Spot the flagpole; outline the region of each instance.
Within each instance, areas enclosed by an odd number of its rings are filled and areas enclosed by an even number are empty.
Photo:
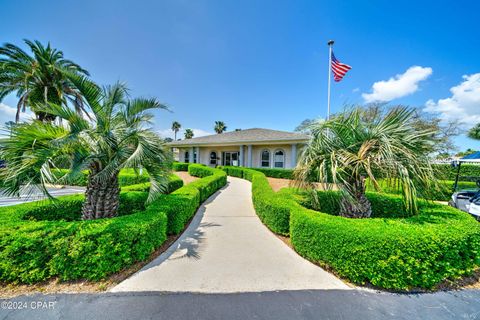
[[[327,107],[327,121],[330,117],[330,101],[331,83],[331,72],[332,52],[332,47],[334,43],[333,39],[328,41],[329,51],[329,56],[328,75],[328,91],[327,98],[328,96]]]

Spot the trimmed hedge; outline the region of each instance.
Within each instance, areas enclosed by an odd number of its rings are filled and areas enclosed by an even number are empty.
[[[0,212],[0,281],[18,283],[33,283],[46,280],[55,276],[63,280],[73,280],[77,279],[100,280],[131,265],[136,262],[144,260],[165,241],[168,233],[177,233],[183,230],[186,223],[193,215],[201,202],[201,195],[206,196],[208,192],[212,193],[226,183],[226,175],[223,171],[204,167],[202,171],[204,177],[167,195],[163,195],[146,208],[142,207],[147,196],[146,192],[122,192],[123,210],[132,210],[131,214],[114,218],[83,221],[66,221],[76,219],[74,211],[81,207],[81,195],[59,197],[58,208],[45,201],[29,203],[3,208]],[[51,212],[60,208],[62,212]],[[206,171],[210,173],[208,177]]]
[[[120,186],[126,186],[138,184],[145,183],[149,182],[149,176],[145,171],[141,174],[137,173],[134,169],[122,169],[118,177]],[[78,177],[74,183],[74,185],[81,186],[86,186],[88,179],[88,171],[82,171],[81,175]],[[58,180],[60,178],[69,172],[69,169],[56,169],[51,171]]]
[[[188,171],[189,163],[175,162],[172,165],[172,169],[175,171]]]
[[[169,177],[169,181],[168,181],[166,193],[170,193],[182,187],[183,185],[183,180],[175,174],[171,174]],[[144,183],[137,184],[126,186],[121,188],[122,191],[137,191],[148,192],[150,187],[150,182],[146,182]]]
[[[277,178],[288,179],[293,179],[293,174],[294,170],[292,169],[285,169],[263,168],[255,168],[237,167],[229,166],[228,169],[232,171],[230,172],[239,172],[238,175],[241,175],[240,171],[241,172],[246,169],[247,170],[254,170],[260,172],[261,172],[267,177]],[[217,168],[225,168],[221,166],[220,166]]]
[[[301,255],[310,260],[333,269],[338,275],[358,284],[371,284],[378,287],[397,290],[409,290],[417,288],[431,289],[444,280],[471,274],[480,264],[480,224],[467,214],[451,207],[423,201],[419,201],[420,215],[403,218],[403,202],[400,196],[371,193],[367,194],[374,207],[374,215],[383,218],[357,219],[346,218],[304,208],[300,203],[305,196],[295,193],[293,189],[283,189],[276,194],[272,191],[264,174],[251,169],[243,169],[243,178],[251,180],[253,202],[259,216],[266,225],[274,231],[280,216],[282,221],[289,220],[289,231],[293,247]],[[326,194],[319,193],[322,210],[334,212],[338,211],[334,201],[326,202]],[[240,176],[238,169],[231,169],[227,167],[225,171]],[[262,205],[266,202],[277,205]],[[333,197],[339,193],[332,192]],[[258,206],[263,212],[257,211]]]
[[[201,179],[194,181],[179,189],[169,195],[163,195],[159,202],[161,203],[161,210],[167,214],[168,220],[168,226],[167,230],[168,234],[177,234],[183,230],[186,224],[195,213],[199,205],[215,192],[226,184],[226,175],[222,170],[214,169],[198,164],[190,164],[188,168],[190,174],[194,176],[201,177]]]
[[[310,260],[332,267],[336,273],[355,283],[362,284],[370,283],[376,286],[389,289],[406,290],[417,288],[430,289],[445,279],[451,279],[470,274],[480,263],[480,256],[478,250],[480,243],[480,232],[478,223],[465,213],[445,206],[433,204],[426,204],[422,207],[420,215],[404,219],[350,219],[301,208],[292,211],[291,220],[291,237],[293,246],[303,256]]]

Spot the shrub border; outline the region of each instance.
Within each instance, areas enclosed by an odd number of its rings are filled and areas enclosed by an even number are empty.
[[[191,173],[202,175],[201,179],[182,187],[167,195],[163,195],[144,210],[130,215],[107,219],[84,221],[28,221],[22,220],[23,215],[30,210],[41,206],[42,202],[27,203],[5,208],[0,214],[0,281],[16,283],[35,283],[56,276],[63,280],[85,279],[90,280],[100,280],[131,265],[136,262],[144,260],[167,239],[167,234],[175,234],[181,232],[188,221],[194,214],[201,203],[210,195],[226,184],[226,174],[220,170],[191,164]],[[60,197],[66,201],[74,201],[80,199],[80,195]]]
[[[431,289],[446,279],[452,279],[471,274],[480,264],[480,225],[467,214],[456,209],[433,203],[422,202],[423,218],[427,221],[414,223],[417,217],[401,219],[374,218],[368,219],[350,219],[310,210],[300,205],[294,195],[287,190],[276,193],[271,189],[264,174],[252,169],[233,167],[221,167],[229,175],[246,179],[252,182],[252,197],[254,206],[262,222],[273,231],[282,234],[290,234],[293,247],[302,256],[321,265],[330,267],[339,275],[356,284],[371,284],[377,287],[394,290]],[[379,201],[383,201],[392,196],[381,194]]]

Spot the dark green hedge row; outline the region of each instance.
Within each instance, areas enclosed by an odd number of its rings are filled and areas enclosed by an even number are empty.
[[[292,193],[296,195],[296,200],[304,206],[311,209],[327,213],[331,215],[338,215],[340,208],[341,193],[337,191],[317,191],[316,194],[317,199],[313,202],[311,192],[299,192],[296,190],[289,188],[285,188],[279,191],[282,194],[290,194]],[[366,195],[372,206],[372,218],[403,218],[411,216],[407,211],[403,199],[400,195],[391,195],[385,196],[381,194],[372,192],[367,192]],[[318,203],[318,206],[313,206],[312,203]]]
[[[175,171],[188,171],[189,163],[175,162],[172,165],[172,169]]]
[[[461,165],[460,175],[459,177],[460,181],[470,181],[474,182],[480,178],[480,165],[476,164],[468,164],[466,163]],[[455,180],[456,175],[458,169],[453,167],[449,164],[434,164],[433,166],[438,172],[438,177],[445,180]]]
[[[119,186],[127,186],[131,185],[144,183],[149,182],[149,176],[145,171],[141,174],[132,169],[122,169],[119,175]],[[82,173],[76,180],[73,184],[80,186],[86,186],[88,179],[88,171],[82,171]],[[65,174],[69,172],[69,169],[56,169],[52,171],[55,176],[58,179],[65,175]]]
[[[266,219],[261,217],[283,217],[290,222],[288,230],[295,250],[307,259],[332,268],[339,275],[357,284],[369,283],[379,287],[398,290],[408,290],[416,288],[430,289],[445,279],[453,279],[469,274],[480,265],[480,224],[467,214],[453,208],[420,200],[420,214],[402,219],[403,203],[400,196],[368,193],[374,208],[374,215],[392,218],[350,219],[308,209],[300,204],[303,195],[295,194],[293,189],[283,189],[277,193],[273,193],[263,174],[247,168],[243,172],[243,178],[251,180],[253,201],[256,209],[259,202],[269,202],[282,206],[262,206],[261,209],[271,212],[256,212],[265,224],[275,231],[271,224],[277,219]],[[327,210],[336,211],[335,202],[320,193],[321,204]],[[240,177],[238,169],[223,168],[228,173]]]
[[[188,168],[190,174],[194,176],[201,177],[201,179],[194,181],[179,189],[169,195],[162,196],[161,202],[162,204],[161,210],[167,214],[168,218],[168,226],[167,230],[169,234],[177,234],[183,230],[186,224],[195,213],[199,205],[220,188],[226,185],[226,175],[222,170],[214,169],[198,164],[191,164]]]
[[[293,174],[294,170],[292,169],[284,169],[264,168],[254,168],[253,170],[264,173],[265,176],[275,178],[289,179],[293,179]],[[252,168],[240,167],[229,167],[229,170],[232,170],[232,172],[237,168],[239,172],[243,171],[245,169],[250,169]],[[220,166],[219,166],[218,168],[224,168]]]
[[[183,180],[176,175],[172,173],[169,177],[169,181],[168,181],[166,193],[170,193],[182,187],[183,185]],[[122,191],[137,191],[148,192],[150,187],[150,182],[146,182],[144,183],[137,184],[126,186],[121,188]]]
[[[451,279],[470,274],[480,263],[480,255],[478,251],[480,244],[480,232],[478,223],[465,213],[442,205],[429,204],[423,207],[420,215],[404,219],[348,219],[302,208],[292,210],[290,228],[292,243],[295,248],[302,256],[333,268],[337,274],[355,283],[362,284],[370,283],[379,287],[398,290],[409,290],[415,288],[424,288],[429,289],[446,279]],[[384,195],[384,202],[388,201],[389,196]]]
[[[167,195],[163,195],[143,210],[134,212],[141,209],[147,194],[143,192],[122,192],[123,210],[127,210],[126,206],[131,207],[131,214],[114,218],[85,221],[64,221],[75,219],[75,215],[68,210],[77,210],[81,204],[82,195],[59,197],[59,204],[64,208],[63,212],[51,214],[52,204],[44,201],[2,208],[0,212],[0,282],[33,283],[46,280],[55,276],[63,280],[87,279],[92,280],[102,279],[129,266],[138,261],[144,260],[165,241],[168,233],[177,233],[181,231],[190,217],[194,214],[201,201],[201,192],[207,193],[226,184],[226,174],[219,170],[206,168],[212,175],[198,180]],[[59,220],[61,214],[66,216],[64,220]],[[44,205],[49,208],[41,209]]]

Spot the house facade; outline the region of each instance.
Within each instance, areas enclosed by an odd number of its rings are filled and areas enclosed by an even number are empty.
[[[258,128],[248,129],[228,132],[195,138],[176,141],[168,143],[170,147],[178,149],[178,162],[199,163],[214,167],[218,165],[239,166],[257,168],[295,168],[299,153],[301,149],[309,140],[309,136],[304,134]]]

